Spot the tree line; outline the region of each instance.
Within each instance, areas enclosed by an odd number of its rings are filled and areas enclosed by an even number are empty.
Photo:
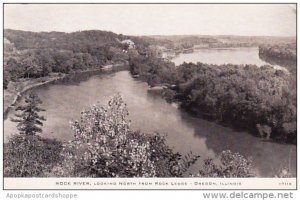
[[[189,63],[185,63],[178,67],[180,84],[178,90],[177,97],[185,108],[193,111],[197,114],[223,122],[231,124],[239,128],[246,128],[254,132],[263,125],[270,128],[271,132],[267,134],[272,138],[278,141],[282,141],[296,143],[296,92],[295,87],[290,80],[290,76],[285,72],[273,69],[271,66],[265,66],[259,67],[251,65],[240,66],[236,65],[222,65],[218,66],[199,63],[195,64]]]
[[[263,45],[259,46],[259,56],[261,59],[266,61],[272,64],[283,66],[289,70],[294,76],[293,78],[296,79],[297,65],[296,43],[288,43],[288,44],[268,45]],[[294,80],[295,82],[296,84],[296,80]]]
[[[296,43],[287,43],[287,44],[269,45],[263,45],[259,46],[259,54],[261,54],[265,55],[269,57],[273,57],[281,59],[294,60],[298,59],[297,58],[296,51]]]
[[[296,87],[294,82],[289,73],[275,69],[271,66],[266,65],[261,67],[254,65],[235,65],[231,64],[223,65],[214,65],[199,63],[185,63],[175,67],[173,63],[164,60],[158,57],[152,51],[145,54],[138,53],[134,56],[130,58],[130,69],[132,74],[138,74],[152,86],[158,84],[172,84],[176,85],[175,90],[168,89],[163,92],[163,94],[167,100],[180,102],[182,108],[186,109],[198,115],[224,123],[230,124],[235,127],[249,130],[254,133],[268,139],[272,138],[280,142],[296,143]]]
[[[22,31],[10,30],[9,29],[4,31],[4,37],[12,43],[17,51],[10,54],[6,52],[4,67],[4,88],[6,88],[9,81],[16,81],[20,78],[35,78],[47,76],[50,72],[65,73],[69,73],[73,71],[77,71],[96,68],[101,68],[103,65],[128,59],[126,52],[129,46],[121,43],[120,40],[127,38],[122,35],[118,35],[111,32],[97,31],[86,31],[70,33],[63,33],[57,32],[43,33],[45,32],[38,33]],[[8,52],[12,50],[12,48],[5,48],[4,51]]]
[[[45,76],[52,72],[68,73],[72,71],[96,68],[104,64],[120,59],[128,60],[130,64],[130,71],[133,75],[137,75],[151,86],[162,84],[176,85],[175,90],[166,90],[164,94],[168,100],[177,100],[185,108],[203,116],[220,121],[238,125],[253,130],[257,127],[269,127],[272,131],[270,137],[282,141],[296,142],[296,92],[295,79],[286,73],[267,66],[259,67],[252,65],[241,66],[237,65],[212,65],[200,63],[195,64],[187,63],[175,67],[174,63],[161,59],[161,52],[153,45],[159,41],[146,37],[130,37],[102,31],[81,31],[73,33],[62,33],[58,32],[42,33],[9,30],[5,30],[4,35],[8,40],[12,42],[19,51],[19,56],[8,59],[4,71],[4,88],[10,80],[16,81],[20,78],[33,78]],[[266,48],[260,47],[260,52],[264,52],[264,49],[269,49],[265,52],[278,52],[271,55],[292,55],[294,46],[288,43],[284,48],[274,47]],[[135,43],[135,49],[128,49],[128,46],[121,44],[118,40],[126,39],[131,38]],[[295,56],[283,56],[294,59]]]

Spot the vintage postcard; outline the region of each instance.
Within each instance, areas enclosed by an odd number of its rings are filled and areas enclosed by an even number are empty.
[[[3,10],[3,141],[3,178],[5,190],[32,189],[95,189],[121,189],[226,190],[268,189],[285,190],[295,190],[297,174],[297,53],[296,32],[297,4],[101,4],[66,3],[62,4],[32,3],[25,4],[3,3]]]

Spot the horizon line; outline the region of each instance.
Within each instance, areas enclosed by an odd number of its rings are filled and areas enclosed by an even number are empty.
[[[280,35],[272,35],[274,36],[268,35],[237,35],[233,34],[229,35],[228,34],[224,35],[220,34],[210,34],[212,35],[204,34],[194,34],[196,33],[190,34],[173,34],[175,35],[169,34],[143,34],[145,35],[137,34],[131,34],[117,33],[113,31],[101,29],[89,29],[70,31],[71,32],[63,31],[59,31],[55,30],[51,31],[37,31],[25,30],[9,28],[3,28],[4,32],[6,30],[22,31],[26,32],[41,33],[49,33],[54,32],[71,34],[72,33],[87,31],[96,31],[111,32],[119,35],[121,34],[127,36],[143,37],[144,36],[148,37],[167,36],[208,36],[222,37],[220,36],[226,37],[226,36],[245,37],[284,37],[293,38],[293,37],[297,38],[297,35],[292,36],[291,34],[290,36],[284,35],[286,36]]]

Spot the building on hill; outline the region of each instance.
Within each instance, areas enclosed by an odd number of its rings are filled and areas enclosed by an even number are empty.
[[[124,40],[120,43],[125,44],[129,45],[128,46],[128,49],[132,49],[135,48],[135,44],[132,40],[128,39],[126,40]]]

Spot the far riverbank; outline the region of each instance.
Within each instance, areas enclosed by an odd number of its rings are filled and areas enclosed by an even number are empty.
[[[59,73],[52,73],[48,76],[37,78],[24,78],[17,82],[10,82],[7,89],[5,90],[4,91],[4,97],[3,118],[6,119],[9,113],[19,102],[22,98],[23,95],[28,91],[44,85],[50,84],[63,79],[70,75],[82,73],[89,73],[103,71],[109,71],[120,70],[124,69],[121,67],[126,67],[126,65],[122,64],[118,64],[114,65],[106,65],[96,69],[91,69],[80,71],[75,71],[71,73],[67,74]]]

